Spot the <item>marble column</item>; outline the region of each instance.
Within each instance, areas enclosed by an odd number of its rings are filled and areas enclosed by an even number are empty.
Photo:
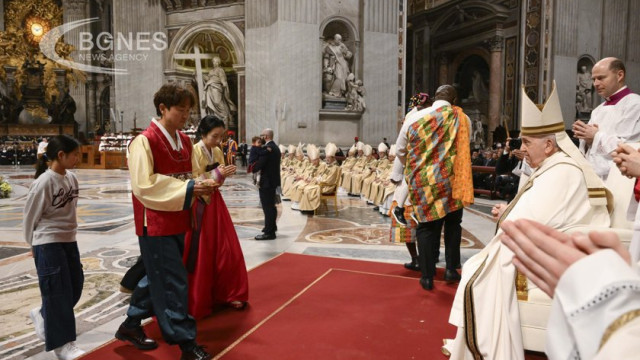
[[[86,103],[86,93],[85,84],[79,83],[69,89],[70,94],[76,103],[76,108],[75,119],[79,126],[77,131],[87,133],[88,121]],[[87,18],[87,8],[88,0],[63,0],[63,22],[66,23]],[[89,26],[85,25],[71,30],[65,33],[64,39],[66,43],[73,45],[76,49],[80,49],[79,42],[79,33],[89,31]],[[71,55],[75,62],[84,63],[88,63],[80,58],[81,50],[76,50]],[[83,51],[85,56],[88,52]]]
[[[493,145],[493,132],[498,125],[500,125],[502,102],[502,86],[503,76],[502,72],[503,46],[503,36],[495,36],[487,42],[491,53],[490,62],[490,73],[489,96],[489,104],[488,145]]]
[[[88,80],[87,83],[88,94],[87,103],[88,117],[86,133],[92,132],[97,122],[97,112],[96,110],[98,106],[96,98],[97,81],[93,80]]]
[[[436,88],[440,85],[449,83],[448,78],[448,54],[444,52],[439,55],[439,77],[438,75],[439,82],[440,83],[436,84]]]
[[[246,124],[245,89],[245,65],[232,65],[237,74],[238,78],[237,85],[237,90],[238,92],[237,97],[238,101],[237,108],[237,117],[236,121],[237,131],[237,142],[246,142]]]

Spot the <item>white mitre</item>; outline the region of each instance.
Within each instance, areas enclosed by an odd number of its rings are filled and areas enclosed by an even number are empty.
[[[304,156],[303,147],[305,145],[300,142],[296,150],[296,156]]]
[[[356,149],[359,151],[363,150],[365,145],[363,142],[359,141],[356,145]]]
[[[291,154],[295,154],[296,150],[296,146],[292,144],[291,143],[288,147],[288,153]]]
[[[388,148],[385,143],[381,142],[378,146],[378,153],[387,152],[388,150]]]
[[[354,145],[352,145],[348,152],[348,155],[352,155],[351,156],[355,155],[355,154],[357,150],[356,146]]]
[[[282,155],[283,154],[286,152],[287,148],[282,144],[279,145],[279,149]]]
[[[332,143],[328,143],[325,147],[325,157],[330,157],[328,156],[334,157],[337,151],[337,147],[336,145]]]
[[[372,154],[373,148],[369,145],[368,144],[364,146],[363,153],[366,156],[368,156]]]
[[[397,148],[396,144],[392,144],[390,147],[389,154],[387,155],[392,156],[396,156],[396,146]]]
[[[614,203],[606,198],[611,197],[611,195],[604,185],[602,181],[596,174],[591,165],[585,158],[579,150],[566,134],[559,98],[557,92],[556,86],[554,80],[552,91],[542,108],[532,102],[524,90],[524,86],[521,90],[521,105],[522,113],[521,136],[541,136],[555,134],[556,141],[560,149],[571,158],[576,161],[582,170],[588,189],[590,203],[595,206],[598,205],[606,205],[609,207]]]
[[[319,158],[319,151],[317,147],[313,144],[308,144],[306,148],[307,155],[310,161],[311,160],[315,160]]]

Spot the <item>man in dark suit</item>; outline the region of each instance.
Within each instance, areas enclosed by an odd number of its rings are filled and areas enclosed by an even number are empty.
[[[276,238],[275,233],[277,229],[276,222],[277,213],[276,204],[276,188],[280,186],[280,164],[281,154],[278,146],[273,140],[273,130],[268,128],[263,130],[260,136],[264,139],[266,151],[259,158],[253,168],[254,173],[261,171],[259,186],[259,194],[261,203],[265,217],[265,226],[262,234],[256,236],[255,240],[272,240]]]

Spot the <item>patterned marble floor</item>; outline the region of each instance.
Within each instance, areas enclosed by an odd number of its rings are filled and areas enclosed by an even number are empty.
[[[222,190],[238,234],[248,268],[252,268],[283,252],[289,252],[323,256],[363,259],[401,264],[409,259],[404,245],[389,242],[389,218],[381,215],[360,199],[338,195],[338,212],[324,208],[320,214],[312,216],[291,210],[289,201],[278,205],[278,238],[273,241],[253,241],[263,225],[263,215],[259,204],[257,191],[246,174],[239,174],[228,180]],[[78,205],[79,232],[77,236],[86,278],[82,297],[76,309],[79,347],[87,350],[94,348],[111,339],[122,319],[127,305],[128,297],[118,291],[120,278],[140,252],[134,232],[128,172],[120,170],[75,170],[80,183],[80,197]],[[33,168],[29,167],[20,168],[0,166],[0,172],[11,184],[15,191],[10,199],[0,199],[0,321],[0,359],[48,359],[54,356],[44,351],[44,344],[36,338],[27,312],[40,303],[37,278],[29,249],[22,236],[22,212],[28,187],[32,181]],[[478,198],[473,208],[464,212],[463,225],[462,262],[482,248],[492,236],[495,226],[487,214],[494,202]]]

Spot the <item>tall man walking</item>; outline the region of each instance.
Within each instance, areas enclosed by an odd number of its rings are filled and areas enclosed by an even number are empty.
[[[411,202],[414,206],[414,215],[419,224],[416,231],[419,254],[419,266],[422,273],[420,283],[425,290],[432,290],[440,242],[441,232],[444,225],[444,234],[446,258],[445,281],[456,281],[461,278],[456,269],[460,261],[461,224],[463,207],[474,202],[469,144],[469,136],[470,120],[460,108],[453,105],[457,99],[457,92],[452,85],[442,85],[436,91],[435,100],[429,112],[409,126],[406,133],[406,148],[397,148],[397,158],[402,162],[406,159],[404,173],[408,188]],[[397,178],[395,172],[391,178]]]
[[[276,190],[280,185],[280,162],[281,156],[279,148],[273,139],[274,134],[272,129],[267,128],[262,131],[260,136],[266,141],[265,146],[267,150],[258,160],[252,169],[254,173],[261,171],[259,186],[259,194],[262,207],[265,217],[265,225],[263,229],[263,233],[255,237],[256,240],[272,240],[276,238],[276,234],[277,229],[276,222],[277,215],[276,200]]]

